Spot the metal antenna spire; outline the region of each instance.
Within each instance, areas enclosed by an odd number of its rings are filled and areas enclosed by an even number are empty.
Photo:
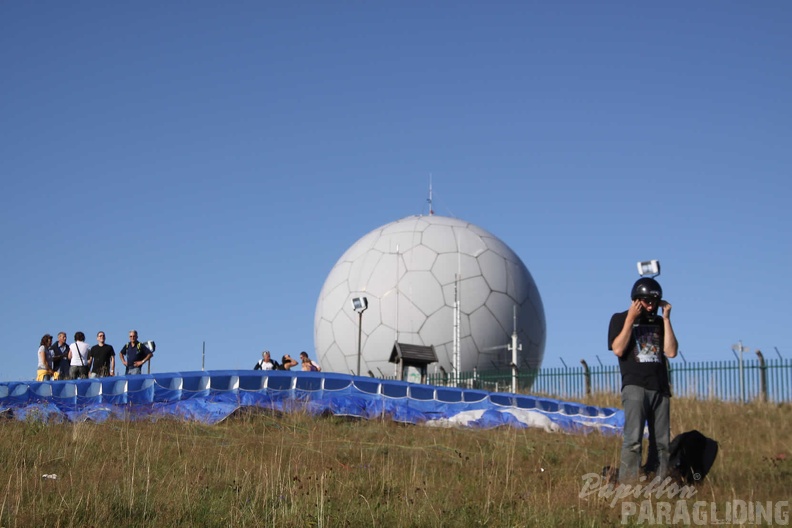
[[[432,184],[432,175],[430,172],[429,187],[429,196],[427,200],[429,204],[429,215],[431,216],[434,214],[433,207]]]

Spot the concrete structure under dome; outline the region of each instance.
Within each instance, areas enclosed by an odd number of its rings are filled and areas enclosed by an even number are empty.
[[[434,346],[439,360],[429,367],[435,373],[441,365],[448,373],[453,372],[454,310],[456,289],[460,305],[460,371],[507,369],[512,355],[504,346],[510,343],[513,330],[513,310],[516,304],[518,337],[522,347],[517,363],[522,366],[540,367],[544,353],[546,326],[541,297],[530,273],[518,256],[500,239],[481,228],[458,219],[439,216],[410,216],[373,230],[355,243],[344,253],[329,273],[317,302],[314,331],[316,354],[325,371],[356,373],[358,349],[358,315],[352,308],[351,298],[366,296],[369,308],[363,313],[361,374],[371,371],[376,374],[394,375],[394,365],[388,362],[394,342]]]

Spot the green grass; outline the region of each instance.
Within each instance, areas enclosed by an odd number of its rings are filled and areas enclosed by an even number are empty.
[[[4,421],[0,453],[0,527],[55,526],[235,526],[334,527],[339,526],[426,527],[607,526],[620,525],[620,509],[594,496],[579,498],[584,475],[618,463],[620,438],[593,434],[579,436],[504,428],[487,431],[402,425],[387,421],[362,421],[297,414],[281,415],[243,411],[215,427],[173,421],[41,424],[35,421]],[[678,399],[672,401],[673,434],[696,428],[720,442],[720,452],[711,473],[699,487],[695,500],[717,501],[788,501],[792,483],[792,408],[788,405],[755,404],[745,405]],[[617,406],[616,398],[600,398],[586,403]],[[56,480],[41,478],[54,472]]]

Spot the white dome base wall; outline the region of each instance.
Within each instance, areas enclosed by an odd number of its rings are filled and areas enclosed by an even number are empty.
[[[512,354],[503,346],[511,343],[513,328],[513,310],[516,305],[518,338],[523,350],[518,355],[518,365],[539,368],[543,359],[546,335],[545,316],[540,294],[530,273],[518,256],[502,241],[487,231],[461,220],[439,216],[411,216],[380,227],[362,237],[343,254],[328,275],[317,302],[314,331],[316,354],[325,371],[356,373],[358,357],[358,314],[352,310],[351,299],[360,296],[368,297],[368,308],[362,316],[361,374],[394,376],[396,366],[388,361],[394,341],[422,345],[434,345],[440,362],[430,365],[430,372],[437,372],[441,366],[450,374],[453,370],[454,313],[455,297],[460,301],[460,367],[462,371],[508,369]]]

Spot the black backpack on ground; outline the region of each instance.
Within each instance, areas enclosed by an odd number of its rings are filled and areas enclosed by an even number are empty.
[[[709,472],[714,462],[718,452],[718,442],[705,436],[697,430],[692,430],[678,435],[673,439],[669,447],[670,453],[669,465],[671,473],[687,484],[696,484],[701,482]]]

